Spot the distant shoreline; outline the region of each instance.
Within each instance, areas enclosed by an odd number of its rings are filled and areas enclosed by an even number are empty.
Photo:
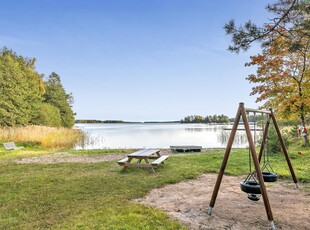
[[[161,123],[182,123],[179,121],[130,121],[112,120],[103,121],[99,120],[77,120],[76,119],[75,124],[83,124],[87,123],[92,124],[103,124],[101,123],[108,124],[120,124],[118,123],[127,124],[144,124]]]

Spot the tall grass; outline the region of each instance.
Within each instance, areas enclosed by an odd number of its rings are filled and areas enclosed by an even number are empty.
[[[0,141],[3,142],[11,141],[18,142],[25,142],[40,143],[41,147],[45,148],[54,149],[66,149],[71,148],[79,141],[83,138],[83,134],[80,130],[65,128],[59,128],[42,126],[30,125],[32,126],[18,127],[0,127]]]

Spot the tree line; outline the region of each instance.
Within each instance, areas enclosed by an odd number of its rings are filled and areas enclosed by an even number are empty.
[[[88,119],[79,119],[74,122],[79,123],[124,123],[124,121],[120,120],[104,120]]]
[[[219,124],[219,123],[223,124],[224,123],[226,124],[230,122],[228,116],[226,116],[222,114],[223,115],[209,115],[205,117],[204,117],[200,115],[193,115],[187,116],[179,122],[184,123],[215,123]]]
[[[57,73],[53,72],[44,81],[44,75],[37,72],[35,66],[36,58],[29,58],[18,55],[8,48],[5,47],[0,50],[0,126],[4,127],[9,126],[40,125],[59,127],[72,127],[74,124],[74,113],[72,109],[73,99],[72,95],[67,93],[66,92],[62,85],[60,76]]]

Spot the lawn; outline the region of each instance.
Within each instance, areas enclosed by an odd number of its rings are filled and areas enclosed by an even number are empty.
[[[11,161],[17,158],[57,153],[49,151],[37,149],[26,148],[16,151],[6,151],[0,148],[0,229],[40,229],[44,228],[57,229],[187,229],[179,223],[171,219],[162,211],[132,202],[132,199],[145,196],[150,190],[172,183],[177,183],[186,179],[193,179],[203,173],[217,173],[220,167],[224,150],[205,151],[201,153],[188,155],[178,154],[171,156],[166,162],[157,169],[155,175],[148,170],[131,168],[125,172],[118,166],[116,161],[86,164],[78,163],[46,164],[28,164],[18,165]],[[310,179],[310,148],[299,148],[295,146],[289,150],[293,166],[298,179],[305,183],[305,187],[309,188],[308,183]],[[248,150],[233,150],[227,164],[226,174],[235,175],[247,174],[248,170]],[[276,155],[271,157],[271,165],[282,178],[291,178],[283,155]],[[93,155],[106,155],[110,151],[104,150],[96,150],[94,151],[69,151],[74,154]],[[111,150],[112,154],[120,154],[127,153],[133,150]],[[303,154],[296,154],[299,150]]]

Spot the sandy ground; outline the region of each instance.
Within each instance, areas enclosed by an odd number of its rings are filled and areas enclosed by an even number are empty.
[[[224,176],[215,205],[210,216],[207,214],[209,204],[217,176],[214,174],[204,174],[193,180],[189,180],[176,184],[168,185],[162,188],[153,190],[145,197],[134,201],[163,210],[168,213],[168,215],[192,229],[233,229],[231,230],[244,229],[248,230],[257,229],[271,229],[267,216],[262,198],[258,202],[250,201],[245,193],[240,190],[240,183],[244,178],[240,177]],[[303,230],[310,229],[310,193],[304,192],[302,183],[299,189],[295,189],[295,185],[293,181],[285,180],[281,180],[275,183],[267,183],[267,191],[274,219],[276,229]],[[124,155],[86,156],[79,156],[67,153],[58,153],[60,154],[47,155],[16,160],[14,161],[19,164],[39,163],[44,164],[65,163],[69,162],[88,163],[117,160],[126,156]],[[161,154],[170,154],[170,152],[164,150]]]
[[[216,202],[210,217],[207,213],[209,204],[217,176],[214,174],[204,174],[193,180],[186,181],[176,184],[168,185],[162,188],[153,190],[144,198],[135,200],[135,201],[161,209],[168,213],[172,217],[192,229],[270,229],[270,224],[267,217],[262,197],[259,201],[255,202],[248,199],[247,194],[241,191],[239,185],[243,178],[240,177],[224,176],[222,182]],[[276,183],[269,183],[267,186],[267,192],[273,214],[276,229],[287,229],[291,230],[299,229],[301,230],[310,229],[310,194],[303,191],[302,187],[296,190],[293,181],[281,180]]]
[[[127,154],[115,154],[100,156],[84,156],[73,154],[72,154],[65,152],[58,152],[60,153],[53,154],[34,157],[29,157],[16,160],[12,161],[19,164],[48,164],[69,163],[94,163],[108,161],[119,160],[127,156]],[[171,153],[170,149],[162,149],[161,152],[162,155],[170,155]]]
[[[15,163],[22,164],[48,164],[69,163],[95,163],[99,162],[110,161],[124,158],[127,154],[119,155],[121,154],[114,155],[116,154],[101,156],[81,156],[64,152],[63,152],[61,153],[60,153],[48,155],[33,157],[24,158],[16,160],[14,160]]]

